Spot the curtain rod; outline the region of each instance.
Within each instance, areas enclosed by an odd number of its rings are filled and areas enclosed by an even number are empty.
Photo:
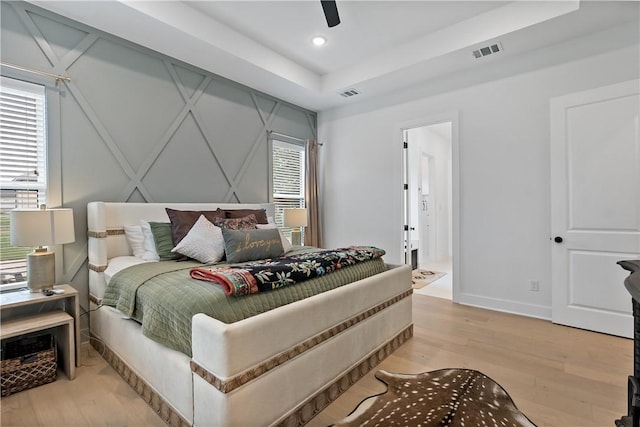
[[[66,76],[59,75],[32,69],[27,68],[12,64],[3,62],[0,62],[0,66],[2,66],[10,68],[35,74],[42,75],[54,78],[56,82],[56,86],[60,80],[62,80],[67,82],[71,82],[71,78]]]
[[[306,140],[301,138],[296,137],[280,133],[269,130],[266,132],[271,135],[275,135],[288,138],[291,139],[303,142],[306,142]],[[319,143],[318,141],[318,145],[322,147],[323,143]]]

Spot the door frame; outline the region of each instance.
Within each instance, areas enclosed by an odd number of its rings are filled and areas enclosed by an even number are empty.
[[[452,302],[459,302],[460,286],[460,240],[461,236],[460,229],[460,180],[459,157],[459,112],[455,110],[436,114],[430,114],[418,119],[397,123],[395,131],[398,145],[403,151],[401,156],[404,160],[405,152],[403,147],[404,139],[404,132],[410,129],[428,126],[447,122],[451,122],[451,157],[452,165],[451,169],[452,191],[452,249]],[[398,245],[400,252],[406,256],[404,222],[409,213],[408,198],[403,198],[404,202],[401,207],[401,219],[402,223],[398,225]],[[408,176],[408,168],[403,159],[401,170],[398,180],[400,186],[404,186]]]

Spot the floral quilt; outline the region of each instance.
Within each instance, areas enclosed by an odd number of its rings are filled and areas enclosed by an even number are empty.
[[[342,268],[361,262],[380,257],[386,254],[384,250],[370,246],[352,246],[344,248],[316,251],[270,259],[254,261],[237,265],[214,268],[199,267],[190,269],[190,276],[195,279],[211,282],[222,286],[226,295],[231,296],[249,295],[295,284],[302,281],[325,275]]]

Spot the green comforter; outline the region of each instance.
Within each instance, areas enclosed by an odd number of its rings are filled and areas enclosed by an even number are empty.
[[[192,279],[189,275],[189,270],[194,267],[201,267],[202,263],[187,261],[183,262],[167,261],[144,263],[130,267],[114,275],[107,287],[102,304],[115,307],[127,316],[141,323],[144,335],[162,344],[191,356],[191,318],[198,313],[204,313],[225,323],[232,323],[267,311],[376,274],[388,270],[381,257],[344,268],[332,273],[290,286],[252,295],[236,297],[228,297],[219,285]]]

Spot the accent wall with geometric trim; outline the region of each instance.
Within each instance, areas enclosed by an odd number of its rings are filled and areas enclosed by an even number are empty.
[[[82,308],[88,308],[88,284],[86,222],[86,206],[89,201],[174,202],[237,202],[248,203],[269,201],[269,157],[266,130],[306,139],[316,137],[316,113],[288,103],[156,52],[44,10],[28,3],[2,1],[0,5],[1,23],[0,61],[69,77],[71,82],[45,82],[51,95],[49,113],[52,147],[48,156],[50,180],[56,205],[74,208],[76,242],[64,246],[64,263],[61,281],[70,283],[80,291]],[[44,78],[2,67],[2,75],[39,82]]]

